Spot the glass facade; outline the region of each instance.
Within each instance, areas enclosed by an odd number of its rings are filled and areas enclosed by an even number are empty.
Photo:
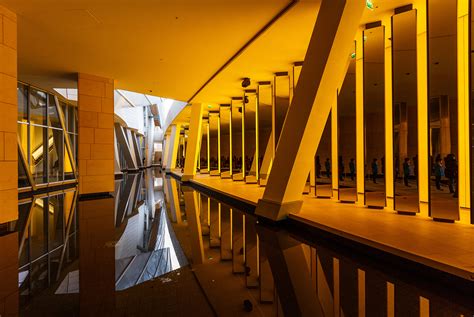
[[[12,228],[19,233],[19,284],[22,302],[59,280],[62,269],[78,258],[78,239],[77,235],[78,227],[76,208],[77,191],[75,187],[68,190],[48,194],[21,201],[19,205],[19,219],[11,224]]]
[[[74,168],[77,156],[77,107],[64,100],[60,100],[54,95],[22,83],[18,83],[18,125],[19,155],[19,176],[18,185],[20,189],[27,187],[76,179]]]

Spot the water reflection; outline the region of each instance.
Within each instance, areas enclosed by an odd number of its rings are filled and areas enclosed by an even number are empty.
[[[126,315],[132,308],[135,313],[130,315],[149,315],[154,311],[145,309],[156,302],[158,307],[165,307],[171,299],[152,292],[154,288],[161,288],[165,294],[173,294],[177,290],[195,289],[194,295],[186,297],[186,305],[173,305],[173,311],[194,309],[196,316],[211,316],[209,304],[218,316],[244,314],[248,311],[263,316],[420,316],[421,312],[428,311],[434,316],[470,316],[474,311],[471,294],[443,284],[442,279],[436,285],[421,278],[416,274],[401,270],[397,265],[354,250],[292,225],[285,229],[263,223],[252,215],[198,191],[175,180],[150,171],[126,175],[116,182],[115,197],[79,201],[76,208],[76,192],[74,188],[25,201],[20,205],[20,218],[16,224],[20,249],[20,296],[24,306],[27,298],[39,298],[43,310],[52,299],[57,306],[66,305],[69,315],[95,316],[102,315]],[[137,305],[131,305],[131,294],[137,294]],[[173,286],[169,271],[178,272],[172,277],[178,282]],[[179,280],[179,275],[188,272],[186,281]],[[142,301],[144,297],[151,298],[150,303]],[[58,293],[64,301],[58,301]]]
[[[456,288],[433,284],[417,275],[388,264],[344,248],[317,235],[289,227],[288,231],[259,222],[254,216],[198,192],[187,186],[182,186],[179,195],[184,197],[184,212],[187,218],[204,219],[209,216],[212,222],[200,221],[198,231],[194,227],[199,223],[188,221],[185,225],[188,239],[179,239],[188,258],[196,259],[198,253],[200,261],[192,261],[193,269],[218,315],[229,313],[229,307],[240,304],[247,299],[265,316],[424,316],[470,316],[474,310],[469,294],[460,292]],[[222,297],[217,293],[232,294],[233,299],[226,303],[218,302]],[[210,235],[203,234],[205,227],[209,228]],[[216,214],[215,221],[212,215],[214,209]],[[186,243],[194,243],[188,248]],[[218,228],[214,233],[212,226]],[[234,283],[241,285],[236,289]]]

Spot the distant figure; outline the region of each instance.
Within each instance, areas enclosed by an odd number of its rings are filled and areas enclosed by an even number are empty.
[[[406,187],[410,187],[409,184],[410,166],[409,162],[410,160],[409,158],[405,158],[403,165],[404,181],[404,183]]]
[[[158,163],[160,167],[162,164],[162,158],[160,157]]]
[[[436,187],[438,190],[442,190],[441,187],[441,179],[443,171],[443,167],[441,158],[437,156],[434,168],[435,179]]]
[[[458,166],[456,158],[454,154],[450,154],[446,157],[445,162],[445,175],[448,179],[448,184],[450,192],[450,193],[454,194],[453,197],[457,197],[457,174]]]
[[[350,173],[351,180],[353,181],[355,177],[355,171],[356,169],[355,162],[354,158],[351,158],[349,165]]]
[[[339,180],[342,181],[344,180],[344,164],[342,156],[339,156],[338,164],[339,174]]]
[[[372,179],[374,184],[377,184],[378,168],[377,160],[378,159],[374,158],[372,164],[371,163],[372,175]]]
[[[326,175],[328,179],[329,177],[330,179],[330,174],[331,164],[329,158],[327,158],[325,162]]]
[[[316,178],[321,178],[321,168],[320,157],[318,156],[316,156],[315,164],[316,174]]]

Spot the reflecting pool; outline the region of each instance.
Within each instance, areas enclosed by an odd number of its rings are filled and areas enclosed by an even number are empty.
[[[114,195],[86,200],[79,198],[75,187],[21,199],[19,220],[11,225],[18,235],[20,316],[238,316],[242,315],[261,316],[472,316],[474,303],[471,283],[435,272],[430,275],[420,274],[424,268],[413,266],[332,237],[322,232],[312,231],[297,223],[287,222],[284,226],[275,226],[253,216],[250,210],[242,210],[210,192],[200,192],[190,183],[185,184],[157,170],[150,169],[134,174],[126,174],[116,181]]]

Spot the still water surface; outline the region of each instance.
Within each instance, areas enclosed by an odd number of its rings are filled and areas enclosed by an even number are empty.
[[[439,279],[422,277],[417,271],[359,251],[317,234],[308,235],[298,231],[265,224],[250,214],[221,202],[152,169],[135,174],[127,174],[116,182],[114,197],[78,201],[76,187],[23,200],[20,205],[20,217],[15,225],[19,236],[19,273],[20,315],[29,316],[248,316],[473,316],[474,297],[472,285],[459,285],[444,276]]]

